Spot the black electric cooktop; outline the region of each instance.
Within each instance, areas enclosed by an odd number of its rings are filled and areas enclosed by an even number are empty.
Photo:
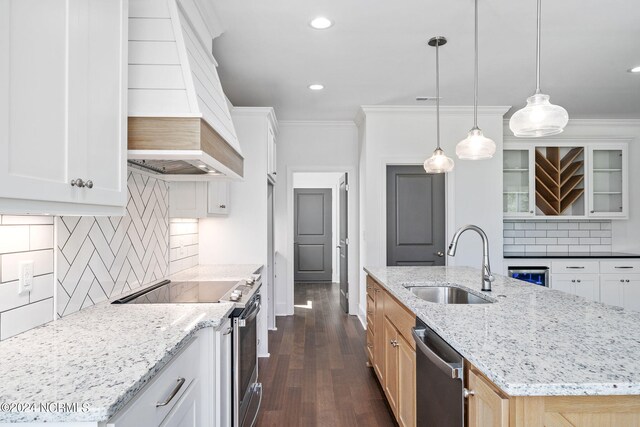
[[[239,281],[196,281],[174,282],[166,280],[120,299],[113,302],[115,304],[151,304],[174,303],[219,303],[223,296],[238,285]]]

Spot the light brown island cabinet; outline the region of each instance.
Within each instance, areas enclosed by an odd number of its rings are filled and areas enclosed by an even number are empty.
[[[412,427],[416,425],[416,401],[415,370],[416,360],[415,345],[410,337],[411,328],[415,322],[415,316],[397,301],[379,284],[368,277],[367,284],[368,301],[367,312],[367,318],[369,327],[367,333],[367,350],[370,364],[374,369],[398,424],[402,427]],[[373,350],[368,346],[373,342]]]
[[[487,378],[465,359],[465,386],[470,392],[467,402],[465,426],[470,427],[640,427],[640,396],[509,396]],[[367,318],[368,322],[367,341],[367,354],[398,423],[401,427],[416,426],[416,420],[415,345],[411,336],[411,328],[415,323],[415,315],[387,291],[385,287],[368,276],[367,281]]]

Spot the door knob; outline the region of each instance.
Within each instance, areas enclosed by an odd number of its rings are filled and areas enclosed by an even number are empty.
[[[439,251],[435,254],[439,257],[443,257],[444,255],[445,254],[441,251]]]

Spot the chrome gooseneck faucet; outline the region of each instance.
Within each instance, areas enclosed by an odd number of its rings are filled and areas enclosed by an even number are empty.
[[[491,272],[489,258],[489,247],[488,238],[485,232],[478,226],[469,224],[464,226],[457,230],[449,246],[447,254],[453,257],[456,253],[459,238],[465,231],[470,230],[476,231],[481,236],[483,244],[483,257],[481,277],[482,283],[482,291],[491,291],[491,284],[495,279]]]

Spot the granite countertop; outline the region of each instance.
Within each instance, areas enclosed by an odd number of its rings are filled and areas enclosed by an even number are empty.
[[[259,264],[227,264],[223,265],[200,265],[169,276],[169,279],[173,281],[204,281],[208,280],[227,281],[232,281],[245,279],[259,272],[263,266]]]
[[[640,313],[620,309],[554,290],[497,275],[491,292],[480,292],[480,270],[466,267],[366,267],[366,271],[500,388],[511,396],[608,395],[640,395]],[[457,284],[493,298],[496,302],[492,304],[466,305],[446,305],[427,302],[414,296],[404,285],[432,285]]]
[[[504,253],[503,257],[506,259],[526,258],[539,259],[555,259],[581,258],[585,259],[592,258],[605,259],[609,258],[614,259],[632,259],[636,258],[640,259],[640,254],[636,254],[619,252],[559,252],[537,253],[514,252],[512,253]]]
[[[0,392],[0,404],[78,403],[78,411],[70,413],[41,411],[0,411],[0,423],[33,422],[105,422],[128,403],[171,358],[184,347],[198,330],[207,327],[218,328],[236,305],[229,303],[193,304],[147,304],[115,305],[105,302],[0,342],[0,377],[2,381]],[[225,265],[196,267],[174,275],[182,280],[239,280],[259,269],[260,265]]]

